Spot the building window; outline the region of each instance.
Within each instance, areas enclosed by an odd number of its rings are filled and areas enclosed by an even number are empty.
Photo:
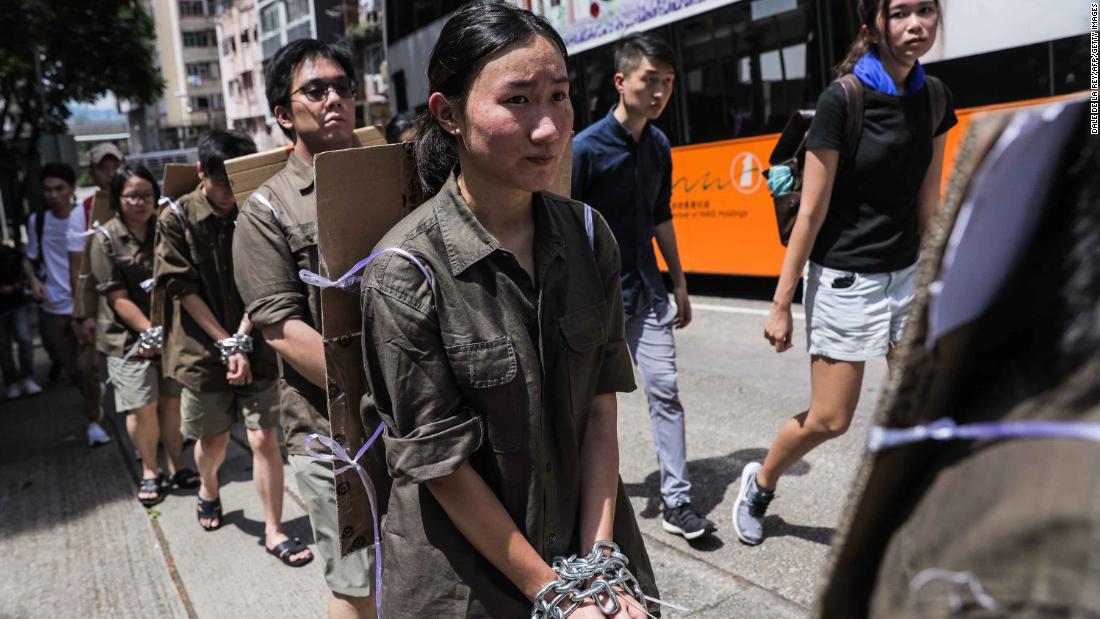
[[[180,15],[185,17],[198,16],[202,16],[206,15],[206,3],[201,0],[179,0],[179,9]]]
[[[230,37],[222,40],[222,55],[228,55],[236,52],[236,43],[234,38]]]
[[[251,42],[250,37],[250,33],[251,31],[246,29],[246,30],[240,32],[240,39],[243,46]]]
[[[287,22],[291,23],[301,18],[308,16],[309,12],[309,0],[287,0],[286,4],[287,16]]]
[[[212,109],[217,110],[224,110],[224,99],[222,94],[215,94],[210,96],[210,104]]]
[[[282,27],[282,22],[279,3],[273,3],[263,8],[261,12],[261,25],[266,33],[272,33],[277,31]]]
[[[208,78],[217,77],[217,72],[212,63],[202,62],[198,63],[188,63],[185,65],[186,71],[188,76],[193,77]]]
[[[392,78],[392,84],[395,94],[397,112],[404,112],[408,110],[408,102],[406,88],[406,81],[403,69],[393,73]]]
[[[311,23],[307,21],[288,29],[286,39],[287,43],[301,39],[311,38],[312,34]]]
[[[182,33],[182,42],[184,47],[191,48],[196,48],[209,47],[216,44],[216,35],[214,31],[191,31]]]
[[[204,111],[210,108],[210,101],[208,96],[203,95],[199,96],[192,96],[189,98],[191,110],[192,112],[199,111]]]
[[[240,80],[241,84],[241,88],[245,90],[251,90],[253,87],[253,76],[251,71],[241,73]]]

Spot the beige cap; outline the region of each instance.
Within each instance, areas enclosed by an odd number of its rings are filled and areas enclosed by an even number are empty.
[[[110,142],[104,142],[96,145],[88,151],[89,165],[96,165],[100,163],[102,159],[108,156],[113,156],[120,162],[124,161],[124,156],[120,149]]]

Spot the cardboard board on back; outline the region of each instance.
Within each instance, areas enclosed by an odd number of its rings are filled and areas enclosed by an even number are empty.
[[[194,190],[200,182],[196,165],[192,164],[169,163],[165,167],[161,191],[163,196],[176,200]],[[165,336],[169,336],[172,331],[178,328],[176,318],[182,310],[177,300],[167,299],[164,288],[154,288],[151,304],[152,315],[150,319],[153,324],[164,326],[166,331]],[[167,205],[161,208],[171,208]]]
[[[374,247],[395,224],[424,201],[411,152],[407,145],[388,145],[335,151],[318,155],[315,164],[318,217],[318,247],[321,275],[334,281],[371,252]],[[362,320],[359,289],[328,288],[321,291],[322,332],[326,355],[329,399],[328,403],[332,437],[351,454],[355,454],[382,421],[371,407],[359,408],[365,389],[362,354]],[[351,469],[337,477],[337,500],[342,551],[345,555],[369,546],[374,538],[369,500],[356,472]],[[379,439],[366,453],[360,463],[366,470],[378,494],[379,518],[385,513],[391,482],[386,465],[383,442]],[[570,194],[572,146],[570,141],[552,190],[564,196]]]
[[[77,288],[73,291],[74,317],[83,318],[95,318],[98,307],[98,297],[95,278],[92,274],[88,250],[93,237],[88,237],[85,244],[85,248],[80,263],[80,270],[77,281]],[[94,223],[104,224],[116,215],[109,205],[109,192],[102,190],[97,190],[88,219],[89,229]]]
[[[248,196],[265,182],[284,168],[293,144],[283,146],[246,156],[225,161],[225,167],[238,204],[243,205]],[[353,143],[355,147],[382,145],[386,143],[383,133],[374,126],[358,128],[353,132]]]

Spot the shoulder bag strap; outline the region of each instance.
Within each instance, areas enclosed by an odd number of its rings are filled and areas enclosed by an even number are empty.
[[[931,110],[931,130],[934,138],[935,132],[942,123],[946,113],[946,96],[944,87],[942,83],[939,79],[932,76],[926,76],[925,83],[928,88]]]
[[[842,154],[842,163],[851,162],[854,158],[857,151],[862,131],[864,107],[863,100],[863,85],[858,77],[849,73],[837,79],[844,91],[846,100],[846,116],[844,140],[845,150]]]

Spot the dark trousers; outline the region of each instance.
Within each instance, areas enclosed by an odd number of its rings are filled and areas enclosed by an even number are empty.
[[[94,343],[80,344],[77,340],[70,314],[61,315],[40,311],[41,328],[57,352],[58,358],[66,374],[82,392],[84,412],[89,422],[98,421],[100,417],[99,403],[100,399],[100,389],[98,365],[98,357]]]
[[[7,312],[0,316],[0,366],[5,384],[10,385],[19,381],[33,376],[33,342],[30,323],[29,305],[21,305]],[[16,364],[16,360],[12,353],[13,343],[18,351],[18,368]]]

